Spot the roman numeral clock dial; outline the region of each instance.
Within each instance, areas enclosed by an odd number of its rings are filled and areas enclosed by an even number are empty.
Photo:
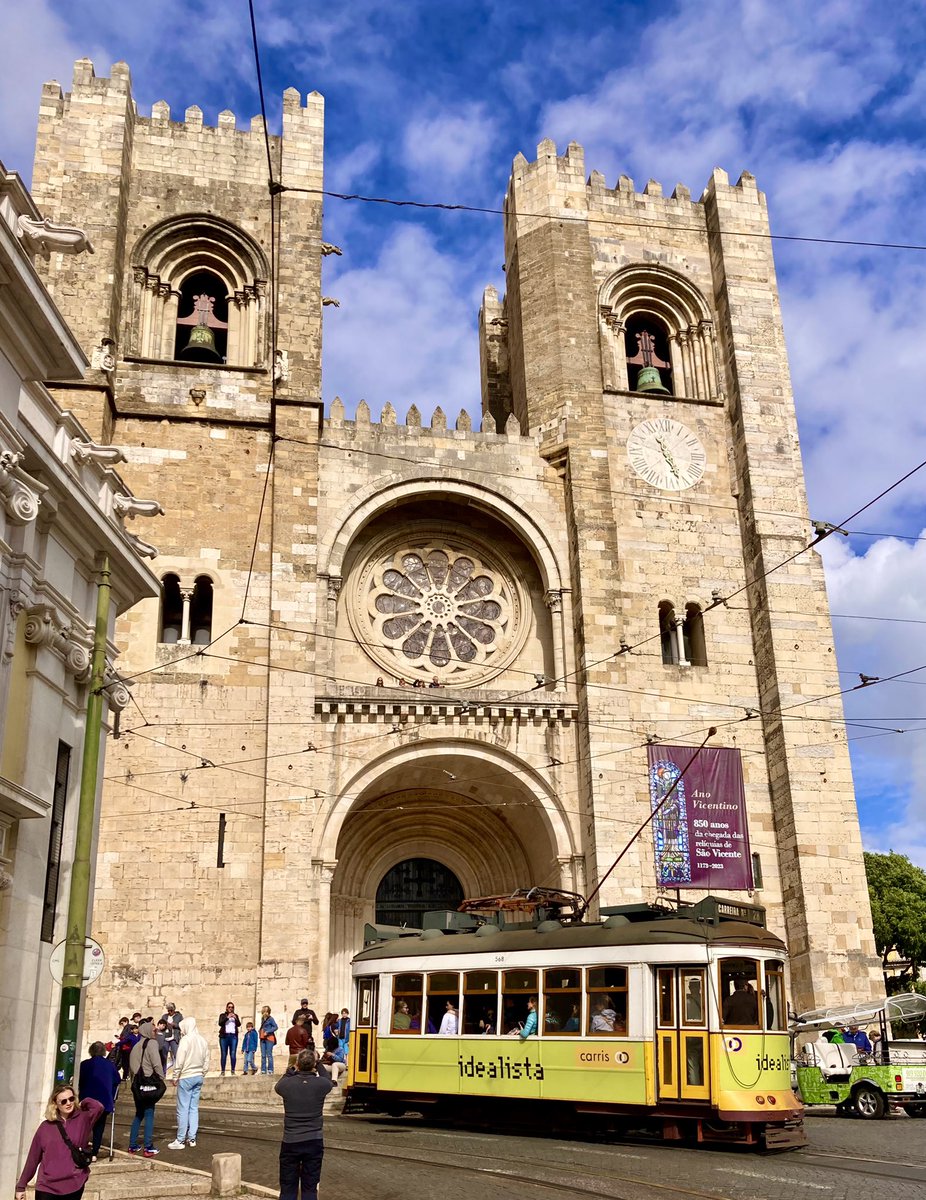
[[[683,424],[670,418],[660,417],[646,420],[634,428],[627,441],[627,451],[630,464],[637,475],[652,486],[667,491],[681,491],[692,487],[702,480],[706,464],[706,450],[696,434]]]

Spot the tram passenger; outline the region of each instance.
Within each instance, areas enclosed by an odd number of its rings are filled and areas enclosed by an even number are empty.
[[[615,1029],[616,1013],[608,996],[598,995],[593,1002],[593,1010],[590,1025],[590,1032],[602,1032],[613,1033]]]
[[[405,1031],[411,1029],[411,1018],[409,1012],[409,1007],[407,1001],[401,1000],[397,1002],[392,1026],[393,1031]]]
[[[536,1035],[538,1026],[537,1003],[537,996],[530,996],[527,1001],[528,1013],[526,1018],[518,1033],[520,1040],[524,1041],[531,1036]]]
[[[746,982],[743,978],[737,978],[734,983],[734,990],[724,1001],[722,1011],[723,1022],[728,1024],[753,1026],[758,1024],[758,1009],[757,996],[754,990],[749,989]]]
[[[478,1026],[480,1035],[490,1036],[495,1035],[497,1031],[496,1027],[495,1010],[489,1009],[485,1017],[479,1019]]]
[[[570,1014],[563,1026],[562,1032],[567,1033],[578,1032],[580,1028],[580,1010],[578,1004],[573,1004],[571,1010]]]
[[[446,1010],[443,1016],[438,1034],[445,1036],[456,1036],[458,1031],[458,1025],[457,1008],[449,999],[446,1003]]]

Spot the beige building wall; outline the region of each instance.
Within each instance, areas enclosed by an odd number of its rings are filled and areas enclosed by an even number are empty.
[[[484,419],[437,411],[425,427],[417,410],[320,408],[322,206],[322,98],[285,93],[283,135],[270,141],[281,182],[310,190],[279,195],[280,261],[276,335],[270,317],[269,216],[263,128],[236,129],[229,113],[210,129],[197,108],[175,122],[160,103],[148,118],[136,112],[124,66],[99,80],[82,60],[69,94],[45,87],[37,155],[37,193],[50,215],[100,231],[108,265],[76,294],[67,264],[49,262],[45,276],[67,313],[77,308],[88,350],[111,338],[116,362],[73,398],[106,439],[131,447],[125,475],[139,492],[155,489],[166,511],[153,530],[158,574],[175,573],[186,590],[207,574],[215,592],[210,644],[164,644],[158,603],[141,604],[121,622],[122,670],[135,675],[138,707],[111,755],[104,799],[95,926],[112,966],[91,997],[91,1033],[110,1034],[121,1012],[158,1009],[169,999],[208,1023],[229,998],[246,1014],[269,1002],[280,1021],[306,993],[317,1010],[350,1004],[349,968],[385,873],[407,858],[433,858],[454,872],[469,895],[537,884],[588,893],[648,813],[645,740],[694,743],[716,724],[715,743],[742,751],[752,847],[762,857],[763,889],[753,894],[792,949],[795,1005],[867,998],[879,985],[839,702],[806,706],[807,721],[781,720],[777,710],[837,689],[820,561],[812,551],[759,581],[808,539],[801,467],[769,243],[741,232],[768,232],[763,198],[747,175],[734,187],[717,172],[701,201],[586,177],[581,147],[540,144],[536,163],[515,159],[506,218],[507,296],[487,292],[481,316]],[[225,364],[177,362],[171,341],[183,271],[199,261],[226,272],[237,323]],[[702,479],[682,492],[657,489],[634,472],[626,447],[631,431],[653,416],[671,416],[697,434],[707,455]],[[679,326],[671,348],[675,396],[629,391],[621,322],[651,294]],[[707,666],[664,665],[658,632],[658,605],[703,608]],[[655,897],[652,836],[643,834],[599,896],[602,904]],[[446,655],[434,637],[451,610],[458,640]],[[217,866],[218,816],[226,814],[225,866]]]

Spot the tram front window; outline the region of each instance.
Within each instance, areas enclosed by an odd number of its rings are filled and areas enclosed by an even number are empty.
[[[627,969],[619,966],[604,967],[589,968],[587,974],[587,1032],[591,1035],[626,1035],[628,1006],[627,991]]]
[[[579,1035],[581,1031],[581,973],[579,969],[563,968],[555,968],[544,971],[543,1016],[543,1028],[546,1033],[553,1034]]]
[[[497,1022],[498,1000],[498,980],[497,973],[493,971],[470,971],[464,973],[462,1024],[463,1034],[492,1035],[499,1033]]]
[[[786,1029],[785,1018],[784,986],[783,975],[778,963],[767,963],[765,968],[766,976],[765,1017],[767,1030],[782,1030]]]
[[[398,1034],[420,1034],[422,1029],[423,975],[419,973],[396,975],[393,981],[393,1011],[390,1026],[390,1032]]]
[[[759,981],[758,964],[754,959],[738,958],[724,958],[719,963],[720,989],[719,993],[722,1025],[744,1028],[759,1028]]]

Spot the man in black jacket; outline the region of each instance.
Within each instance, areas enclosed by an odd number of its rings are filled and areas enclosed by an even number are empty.
[[[292,1016],[292,1022],[295,1023],[296,1019],[301,1016],[309,1039],[309,1047],[314,1048],[313,1027],[320,1024],[319,1020],[314,1010],[309,1007],[307,998],[303,998],[299,1008],[295,1010]]]
[[[307,1049],[299,1053],[295,1069],[290,1068],[275,1086],[275,1092],[281,1096],[284,1106],[284,1130],[280,1153],[280,1200],[297,1200],[301,1184],[301,1200],[316,1200],[324,1150],[323,1139],[323,1111],[325,1099],[334,1085],[330,1077],[317,1072],[317,1056],[313,1050]]]

